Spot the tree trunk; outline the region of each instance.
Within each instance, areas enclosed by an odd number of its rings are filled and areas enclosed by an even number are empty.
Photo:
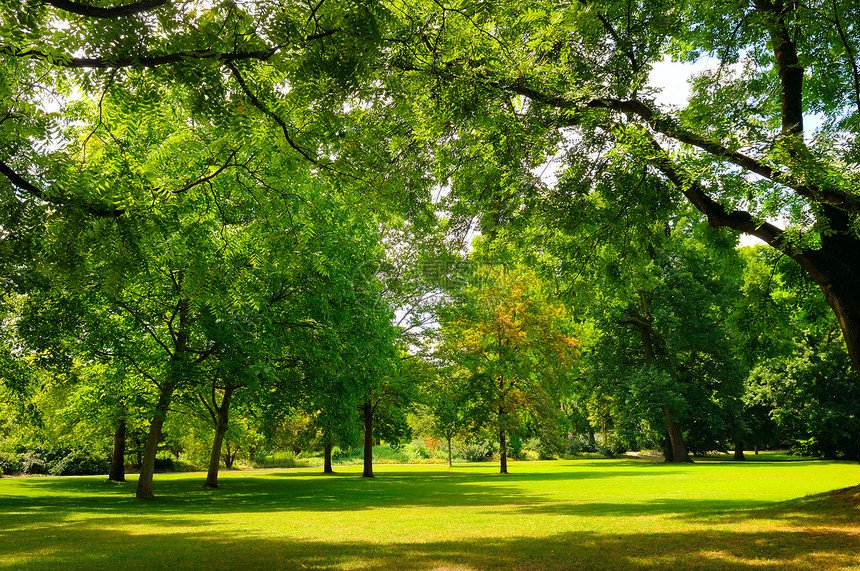
[[[372,457],[373,447],[373,406],[370,399],[363,404],[364,438],[363,476],[363,477],[370,478],[374,477],[373,470],[373,461]]]
[[[668,463],[672,463],[674,460],[674,456],[670,438],[668,432],[666,432],[662,440],[662,447],[664,459],[664,462]]]
[[[161,438],[164,421],[168,412],[173,393],[180,382],[186,375],[190,305],[187,299],[180,298],[177,304],[178,324],[174,338],[174,351],[169,362],[168,377],[159,387],[159,398],[150,427],[142,462],[136,493],[137,499],[154,499],[153,486],[153,476],[158,445]],[[177,279],[180,284],[183,279],[181,272]]]
[[[332,448],[333,446],[330,438],[326,437],[324,445],[324,467],[323,474],[332,474],[334,473],[332,465]]]
[[[126,421],[124,418],[119,420],[114,435],[114,441],[111,462],[110,466],[109,481],[121,482],[125,482],[125,469],[124,465],[125,457],[126,431]]]
[[[221,452],[223,441],[227,428],[226,424],[222,425],[219,424],[216,428],[212,445],[208,467],[207,477],[203,487],[213,489],[218,488],[218,478]]]
[[[453,467],[452,456],[452,438],[450,434],[449,433],[446,437],[448,448],[448,453],[449,467]]]
[[[213,489],[218,488],[218,478],[221,453],[224,438],[229,426],[229,410],[232,393],[234,389],[228,386],[224,391],[223,398],[220,406],[209,408],[215,422],[215,432],[210,456],[207,477],[203,487]],[[232,457],[229,456],[229,448],[228,455],[229,459],[225,463],[227,468],[232,467]],[[215,391],[213,387],[213,400]]]
[[[506,442],[506,434],[504,428],[501,428],[499,433],[500,439],[500,474],[508,474],[507,465]]]
[[[163,385],[159,394],[159,399],[150,427],[144,451],[136,493],[137,499],[153,499],[153,479],[157,450],[161,437],[163,425],[175,387],[175,383],[169,382]]]
[[[666,405],[662,405],[662,409],[667,422],[667,429],[671,445],[672,453],[672,460],[665,459],[666,462],[679,463],[692,463],[693,461],[689,456],[688,451],[684,442],[680,427],[674,419],[671,409]]]
[[[739,440],[735,444],[734,455],[733,460],[738,461],[745,461],[743,446],[743,442]]]
[[[231,446],[230,441],[225,441],[226,448],[226,452],[222,456],[226,469],[232,469],[239,451],[241,450],[241,447],[237,445],[235,447]]]
[[[856,375],[860,378],[860,288],[855,280],[860,279],[860,260],[849,272],[848,268],[832,272],[839,277],[834,277],[830,283],[818,283],[824,293],[828,303],[834,312],[840,325],[848,353]],[[853,241],[856,247],[860,247],[857,241]]]

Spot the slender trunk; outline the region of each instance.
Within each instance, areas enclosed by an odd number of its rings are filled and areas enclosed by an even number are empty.
[[[735,444],[734,455],[733,460],[738,461],[744,461],[746,460],[744,455],[743,444],[742,440],[738,440]]]
[[[754,455],[758,455],[759,453],[759,446],[757,443],[754,447]]]
[[[208,467],[207,477],[203,487],[213,489],[218,488],[218,479],[221,451],[225,434],[227,429],[227,425],[219,423],[216,427],[212,445]]]
[[[363,477],[370,478],[374,477],[373,470],[373,461],[372,457],[373,449],[373,406],[370,399],[363,404],[364,438]]]
[[[500,441],[500,474],[508,474],[507,465],[506,440],[506,434],[504,428],[501,428],[499,433]]]
[[[452,438],[450,434],[446,436],[447,443],[448,447],[448,453],[449,467],[453,467],[452,456]]]
[[[222,457],[224,461],[225,467],[228,469],[232,469],[234,465],[236,457],[241,449],[240,445],[231,446],[231,442],[225,440],[226,452]]]
[[[204,484],[204,488],[218,488],[218,480],[221,452],[224,438],[229,426],[229,410],[232,393],[235,389],[228,387],[224,390],[223,398],[220,406],[214,407],[215,402],[210,410],[215,421],[215,432],[210,457],[207,476],[206,480]],[[232,467],[232,459],[230,458],[224,463],[228,468]],[[215,390],[213,387],[213,398]]]
[[[109,481],[125,482],[125,471],[124,467],[125,457],[126,431],[126,421],[124,418],[119,420],[114,435],[114,442],[110,468]]]
[[[332,465],[332,443],[330,439],[326,437],[324,445],[324,467],[323,474],[332,474],[334,473]]]
[[[672,460],[666,460],[667,462],[678,463],[691,463],[693,462],[688,453],[687,447],[684,442],[680,427],[674,419],[671,408],[666,405],[662,405],[663,412],[666,419],[668,432],[672,450]]]
[[[153,499],[153,479],[157,450],[161,437],[163,425],[175,387],[175,383],[169,382],[163,385],[159,395],[159,400],[151,422],[142,460],[136,493],[137,499]]]

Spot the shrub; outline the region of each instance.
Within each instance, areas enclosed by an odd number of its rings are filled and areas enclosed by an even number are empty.
[[[428,459],[432,456],[424,441],[422,440],[414,440],[402,448],[408,459],[408,461],[419,459]]]
[[[48,469],[48,473],[55,476],[86,475],[106,474],[109,470],[109,464],[105,459],[94,456],[90,453],[78,450],[72,450],[62,458],[51,463]]]
[[[46,473],[47,469],[46,465],[47,463],[40,450],[27,450],[19,455],[20,469],[21,473],[30,475]]]
[[[495,442],[488,440],[471,443],[454,443],[452,446],[454,454],[458,457],[468,462],[482,462],[489,461],[497,451]]]
[[[22,473],[21,465],[19,459],[19,455],[11,452],[0,452],[0,473],[7,475]]]
[[[565,453],[571,456],[575,456],[582,453],[592,452],[596,452],[596,446],[594,442],[589,440],[589,438],[584,435],[578,434],[568,438],[565,447]]]

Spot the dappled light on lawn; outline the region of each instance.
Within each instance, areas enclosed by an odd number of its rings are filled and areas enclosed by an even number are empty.
[[[696,569],[846,569],[860,566],[860,489],[846,489],[860,479],[860,465],[834,462],[759,462],[744,464],[715,461],[673,466],[637,460],[518,462],[514,473],[500,477],[492,464],[458,465],[454,467],[379,465],[375,480],[361,479],[359,466],[338,468],[339,476],[328,479],[309,469],[269,470],[225,473],[218,491],[200,489],[199,474],[164,475],[156,502],[138,502],[123,491],[136,483],[108,484],[98,477],[0,479],[0,569],[93,569],[121,564],[127,569],[272,569],[559,569],[582,568],[622,569],[651,568]]]

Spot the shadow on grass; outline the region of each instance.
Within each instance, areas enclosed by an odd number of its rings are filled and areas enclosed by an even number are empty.
[[[98,478],[30,478],[17,481],[12,492],[0,493],[0,512],[25,509],[35,512],[89,510],[95,507],[105,512],[128,513],[223,513],[225,509],[248,512],[300,511],[360,511],[395,505],[403,507],[439,507],[511,505],[532,505],[544,502],[543,496],[525,491],[519,484],[543,480],[552,481],[603,478],[626,478],[645,475],[642,471],[615,470],[608,472],[525,473],[504,476],[451,471],[388,472],[373,479],[363,479],[352,473],[331,476],[287,470],[256,476],[251,473],[225,474],[220,478],[221,488],[215,491],[202,489],[203,477],[156,480],[157,501],[141,502],[134,499],[136,481],[133,477],[123,484],[110,483]]]
[[[802,528],[788,525],[766,532],[710,530],[663,533],[601,534],[590,531],[560,533],[540,538],[522,536],[425,542],[418,538],[392,543],[353,541],[334,538],[330,541],[306,541],[274,537],[236,537],[199,530],[176,537],[169,528],[159,533],[133,535],[123,531],[104,529],[95,522],[59,531],[43,540],[43,547],[34,553],[13,552],[9,543],[0,548],[0,568],[21,567],[31,569],[97,569],[121,566],[127,569],[329,569],[345,568],[414,570],[425,569],[518,569],[541,570],[574,569],[665,569],[736,570],[768,568],[792,570],[856,568],[859,564],[857,528],[835,526],[825,518],[819,518]],[[95,544],[99,549],[82,550],[76,545]]]
[[[501,477],[484,473],[448,471],[386,472],[370,481],[349,473],[327,478],[308,472],[224,475],[221,491],[204,491],[195,477],[164,478],[157,483],[161,499],[145,503],[133,499],[135,481],[115,485],[98,478],[40,478],[5,484],[0,495],[0,569],[91,569],[121,567],[129,569],[405,569],[637,569],[660,568],[685,569],[840,569],[860,566],[860,513],[854,493],[828,493],[780,503],[749,500],[696,500],[665,498],[625,503],[591,502],[545,497],[518,484],[543,480],[631,477],[648,473],[624,466],[622,472],[526,473]],[[391,542],[358,541],[346,536],[348,532],[332,528],[326,540],[303,540],[291,537],[292,528],[235,528],[211,515],[277,512],[355,512],[349,516],[373,529],[379,513],[368,510],[393,506],[423,508],[478,508],[476,515],[506,517],[496,537],[477,537],[451,530],[462,539],[438,540],[439,535],[403,535]],[[615,524],[588,530],[529,536],[524,523],[538,515],[578,518],[602,518],[682,521],[681,531],[663,531],[679,527],[642,524],[637,533],[608,532]],[[759,519],[773,522],[763,527],[754,523]],[[305,524],[296,513],[295,528]]]

